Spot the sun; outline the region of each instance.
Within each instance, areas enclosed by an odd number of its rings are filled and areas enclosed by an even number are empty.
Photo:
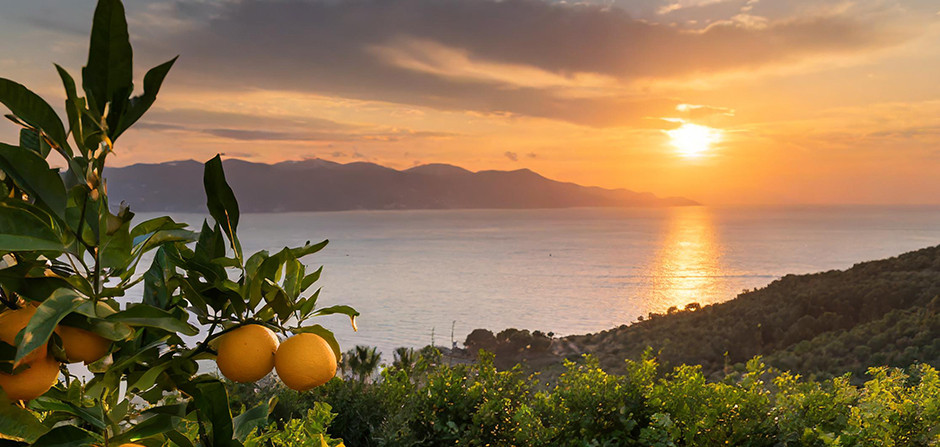
[[[678,151],[681,156],[689,158],[696,158],[705,155],[714,143],[721,141],[722,133],[720,130],[701,125],[689,123],[684,123],[681,127],[671,130],[665,132],[670,137],[671,143]]]

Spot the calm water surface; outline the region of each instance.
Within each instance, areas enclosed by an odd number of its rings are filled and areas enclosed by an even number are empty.
[[[440,345],[451,344],[451,331],[459,344],[474,327],[496,330],[512,327],[555,332],[560,335],[594,332],[634,321],[639,316],[694,302],[704,304],[729,300],[745,289],[760,287],[786,274],[848,268],[861,261],[886,257],[940,243],[940,207],[765,207],[731,208],[686,207],[665,209],[468,210],[453,211],[371,211],[242,215],[239,231],[246,252],[330,239],[329,247],[305,260],[313,269],[324,264],[320,305],[351,304],[361,312],[358,333],[353,333],[345,316],[320,317],[317,322],[335,330],[344,349],[356,344],[377,345],[387,356],[397,346],[424,346],[433,340]],[[177,214],[173,217],[197,226],[202,216]]]

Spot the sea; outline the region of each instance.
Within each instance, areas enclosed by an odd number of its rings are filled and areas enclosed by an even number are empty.
[[[512,210],[436,210],[313,212],[241,215],[239,232],[245,253],[329,240],[329,245],[322,251],[303,259],[310,271],[323,265],[319,306],[348,304],[360,311],[357,333],[344,315],[321,316],[310,320],[333,330],[344,350],[357,345],[377,346],[388,363],[395,347],[462,346],[467,334],[478,327],[497,332],[507,328],[538,330],[558,336],[592,333],[630,323],[652,312],[661,313],[693,303],[707,305],[732,299],[743,291],[763,287],[782,276],[848,268],[860,262],[894,256],[908,251],[940,244],[940,206],[872,206],[710,207],[699,206],[667,208],[595,208]],[[205,215],[170,213],[174,218],[198,228]],[[139,213],[137,219],[147,219],[158,214]]]

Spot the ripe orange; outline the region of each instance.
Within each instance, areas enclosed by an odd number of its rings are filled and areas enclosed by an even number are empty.
[[[28,364],[28,368],[16,374],[7,374],[0,372],[0,386],[4,391],[9,399],[13,401],[22,400],[31,400],[43,394],[57,383],[60,365],[50,354]]]
[[[275,367],[278,375],[283,383],[290,388],[299,391],[305,391],[325,383],[335,376],[337,367],[336,358],[332,349],[325,339],[315,334],[309,333],[301,333],[289,338],[283,342],[277,351],[275,358]]]
[[[90,331],[79,328],[61,325],[56,327],[55,331],[62,339],[63,345],[66,355],[70,363],[83,362],[87,365],[107,355],[111,345],[110,341]]]
[[[36,312],[36,307],[30,305],[26,305],[14,310],[6,310],[0,314],[0,340],[12,346],[16,346],[15,337],[21,330],[25,328],[30,320]],[[46,356],[47,352],[46,344],[43,344],[24,357],[18,364],[31,363]]]
[[[274,332],[263,326],[255,324],[248,324],[232,331],[219,338],[216,361],[220,371],[225,377],[235,382],[254,382],[264,377],[274,368],[275,360],[275,353],[278,349],[279,342]]]

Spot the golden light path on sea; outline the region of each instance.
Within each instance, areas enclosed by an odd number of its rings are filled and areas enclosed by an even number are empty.
[[[706,292],[717,286],[723,270],[720,260],[721,248],[709,208],[697,207],[675,207],[670,209],[667,226],[662,240],[661,247],[653,264],[653,289],[650,312],[664,312],[674,305],[680,310],[690,303],[708,304],[702,301],[704,297],[714,295]]]

